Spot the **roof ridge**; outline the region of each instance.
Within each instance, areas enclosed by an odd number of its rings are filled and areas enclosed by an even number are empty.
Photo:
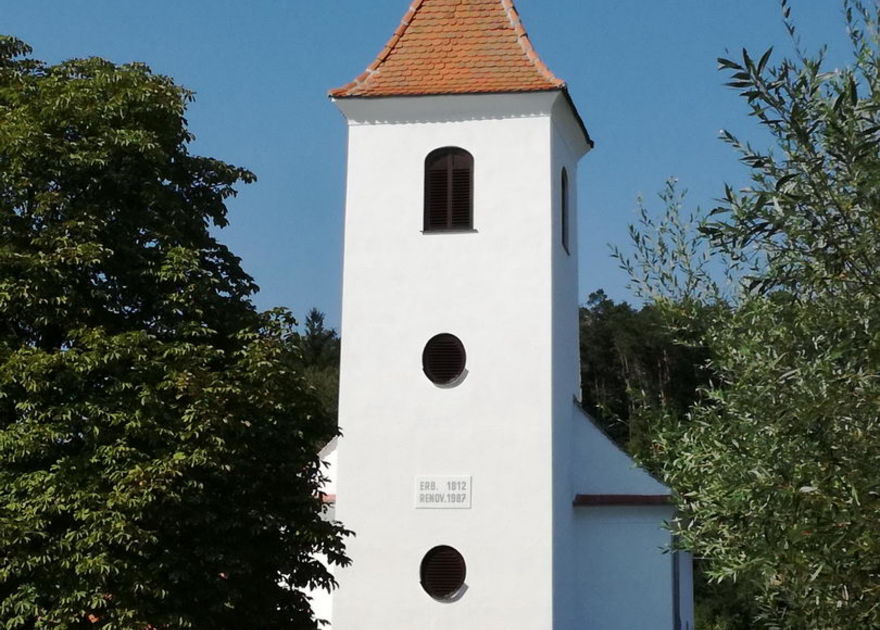
[[[425,9],[428,15],[422,19],[433,23],[437,5],[443,6],[445,0],[412,0],[397,28],[367,68],[352,81],[328,93],[333,97],[413,95],[494,92],[514,92],[565,89],[566,83],[555,76],[538,55],[523,25],[513,0],[461,0],[448,4],[468,10],[496,3],[494,11],[502,10],[509,26],[505,31],[512,34],[506,45],[512,47],[515,35],[516,44],[523,55],[517,75],[508,77],[508,81],[486,87],[479,79],[464,80],[459,76],[451,77],[452,73],[429,67],[421,61],[420,69],[422,84],[401,86],[399,78],[402,59],[412,55],[410,40],[424,38],[424,28],[420,28],[399,47],[419,13],[426,5],[433,1],[435,6]],[[398,75],[398,80],[390,82],[388,72]],[[528,67],[537,74],[528,79]],[[391,66],[385,67],[390,58]],[[467,18],[478,19],[471,14]],[[498,18],[503,19],[499,11]],[[460,20],[456,25],[464,24]],[[509,48],[509,55],[514,49]]]
[[[505,9],[517,36],[517,40],[527,57],[533,64],[536,68],[548,81],[559,84],[559,88],[563,88],[567,85],[563,80],[558,78],[541,59],[533,45],[523,24],[518,11],[515,6],[513,0],[501,0],[501,4]],[[420,3],[424,0],[417,0],[415,1]]]
[[[389,56],[398,42],[411,24],[413,18],[425,0],[412,0],[407,11],[401,19],[400,23],[397,28],[373,61],[365,70],[352,81],[330,92],[331,96],[338,95],[343,92],[348,92],[366,82],[370,77]]]

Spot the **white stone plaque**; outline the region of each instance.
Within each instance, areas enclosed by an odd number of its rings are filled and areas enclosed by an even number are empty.
[[[472,476],[459,475],[457,476],[417,476],[415,480],[415,509],[470,509],[472,505]]]

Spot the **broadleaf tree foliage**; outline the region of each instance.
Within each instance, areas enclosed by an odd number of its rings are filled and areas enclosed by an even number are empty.
[[[211,232],[226,225],[225,200],[254,176],[245,169],[189,153],[185,111],[192,94],[140,64],[118,66],[95,57],[48,65],[32,59],[26,44],[8,37],[0,38],[0,627],[7,629],[316,628],[303,588],[332,586],[334,580],[314,554],[344,565],[343,528],[322,519],[320,446],[335,434],[335,425],[305,382],[293,316],[283,310],[257,313],[249,298],[257,289],[236,258]]]
[[[771,138],[771,150],[758,149],[724,133],[751,173],[751,185],[742,191],[727,187],[723,204],[692,231],[685,220],[661,220],[637,228],[636,255],[629,263],[635,285],[681,330],[699,329],[713,379],[686,416],[666,413],[654,444],[661,455],[655,460],[679,494],[681,514],[678,531],[685,545],[709,561],[713,577],[738,581],[754,592],[761,611],[756,627],[800,629],[880,628],[880,399],[880,111],[880,5],[848,1],[842,5],[854,52],[848,66],[827,70],[823,53],[804,54],[787,1],[782,3],[785,22],[797,45],[794,58],[774,62],[772,52],[718,61]],[[711,278],[713,264],[738,282],[729,288]],[[658,238],[689,244],[683,248],[656,248]]]

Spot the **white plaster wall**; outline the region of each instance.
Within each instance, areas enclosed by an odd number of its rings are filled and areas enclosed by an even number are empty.
[[[350,125],[343,298],[340,423],[344,436],[338,447],[337,517],[358,534],[348,545],[354,566],[337,574],[341,587],[333,599],[334,630],[412,629],[633,630],[671,627],[673,613],[671,557],[660,552],[670,543],[662,524],[669,508],[572,508],[576,493],[625,494],[668,494],[664,486],[639,469],[588,420],[573,401],[579,394],[577,262],[577,161],[587,148],[574,114],[560,92],[531,94],[346,100],[338,102]],[[422,234],[424,156],[442,146],[460,146],[474,155],[474,232]],[[445,543],[462,551],[468,566],[467,590],[455,603],[436,603],[419,586],[419,563],[429,548]],[[444,331],[460,336],[468,352],[468,373],[457,386],[443,389],[430,383],[421,371],[421,351],[429,338]],[[414,479],[421,475],[472,475],[473,507],[469,510],[415,510]],[[562,166],[568,170],[570,187],[570,254],[561,246],[560,181]]]
[[[579,619],[558,627],[585,630],[684,630],[687,625],[674,626],[676,605],[681,619],[693,625],[693,600],[690,558],[687,554],[677,556],[671,553],[672,537],[667,525],[675,513],[672,506],[645,505],[621,507],[605,506],[583,506],[572,508],[573,532],[571,561],[573,565],[574,605],[570,608]],[[572,485],[575,494],[668,495],[670,490],[638,466],[602,432],[578,405],[570,401],[572,424],[570,449]],[[675,589],[673,564],[679,562],[679,586]]]
[[[695,612],[694,608],[693,587],[693,558],[692,554],[688,552],[680,551],[677,555],[679,582],[679,626],[676,630],[695,630],[694,616]]]
[[[572,551],[576,534],[572,501],[576,490],[572,483],[571,441],[572,437],[571,409],[573,399],[580,397],[580,368],[578,308],[578,244],[577,240],[578,198],[577,180],[578,162],[587,148],[566,100],[560,97],[554,105],[551,129],[552,157],[552,196],[549,202],[552,209],[553,229],[552,265],[553,275],[553,326],[552,339],[554,376],[553,389],[553,452],[552,456],[554,509],[553,514],[554,630],[583,630],[583,620],[579,616],[578,599],[580,595],[576,575],[575,556]],[[563,168],[568,174],[568,213],[569,227],[568,252],[562,245],[562,176]]]
[[[337,516],[358,535],[348,546],[354,565],[340,573],[333,613],[335,630],[552,628],[552,405],[552,275],[553,222],[548,201],[553,193],[550,112],[556,93],[446,98],[388,99],[340,103],[350,121],[343,299],[340,425],[345,437],[340,441]],[[422,234],[424,158],[433,148],[456,145],[471,152],[475,160],[474,232]],[[419,564],[425,552],[441,543],[456,547],[468,564],[467,592],[455,603],[436,603],[419,586]],[[468,374],[456,387],[442,389],[430,383],[421,370],[421,351],[430,337],[446,331],[462,339],[468,354]],[[416,475],[473,475],[472,510],[415,510],[413,498]]]
[[[600,430],[582,408],[570,401],[572,439],[569,445],[571,459],[573,463],[571,471],[573,487],[577,494],[621,494],[644,495],[671,495],[671,490],[635,464],[633,460]]]
[[[575,551],[579,582],[582,589],[579,614],[584,623],[579,627],[594,630],[673,630],[673,554],[664,552],[669,542],[669,534],[660,524],[672,517],[672,508],[663,506],[643,507],[605,507],[579,507],[575,512],[576,529],[578,534]]]
[[[580,399],[580,363],[577,280],[578,162],[585,149],[568,103],[561,97],[554,105],[551,128],[553,193],[551,201],[553,224],[552,268],[553,272],[553,467],[553,540],[554,630],[628,630],[672,628],[676,605],[673,586],[672,555],[663,553],[670,546],[671,536],[664,526],[672,508],[651,506],[627,508],[573,508],[572,500],[576,494],[670,494],[668,489],[639,468],[590,421],[575,402]],[[561,172],[566,168],[569,184],[569,252],[562,247],[561,210]],[[690,589],[681,590],[681,600],[688,600]]]

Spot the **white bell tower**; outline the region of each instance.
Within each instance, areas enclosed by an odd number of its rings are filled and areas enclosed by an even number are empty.
[[[671,556],[660,553],[669,536],[659,526],[671,513],[667,489],[637,469],[596,430],[578,406],[579,372],[576,188],[578,161],[593,145],[564,85],[539,61],[510,0],[415,0],[377,60],[354,82],[330,93],[349,125],[340,390],[336,517],[357,534],[348,544],[353,566],[339,572],[332,616],[334,630],[584,630],[678,628]],[[633,579],[611,587],[597,572],[609,561],[598,547],[603,522],[641,523],[646,538],[635,546],[651,555],[636,561]],[[633,626],[633,612],[608,610],[635,596],[647,600],[651,612]]]

